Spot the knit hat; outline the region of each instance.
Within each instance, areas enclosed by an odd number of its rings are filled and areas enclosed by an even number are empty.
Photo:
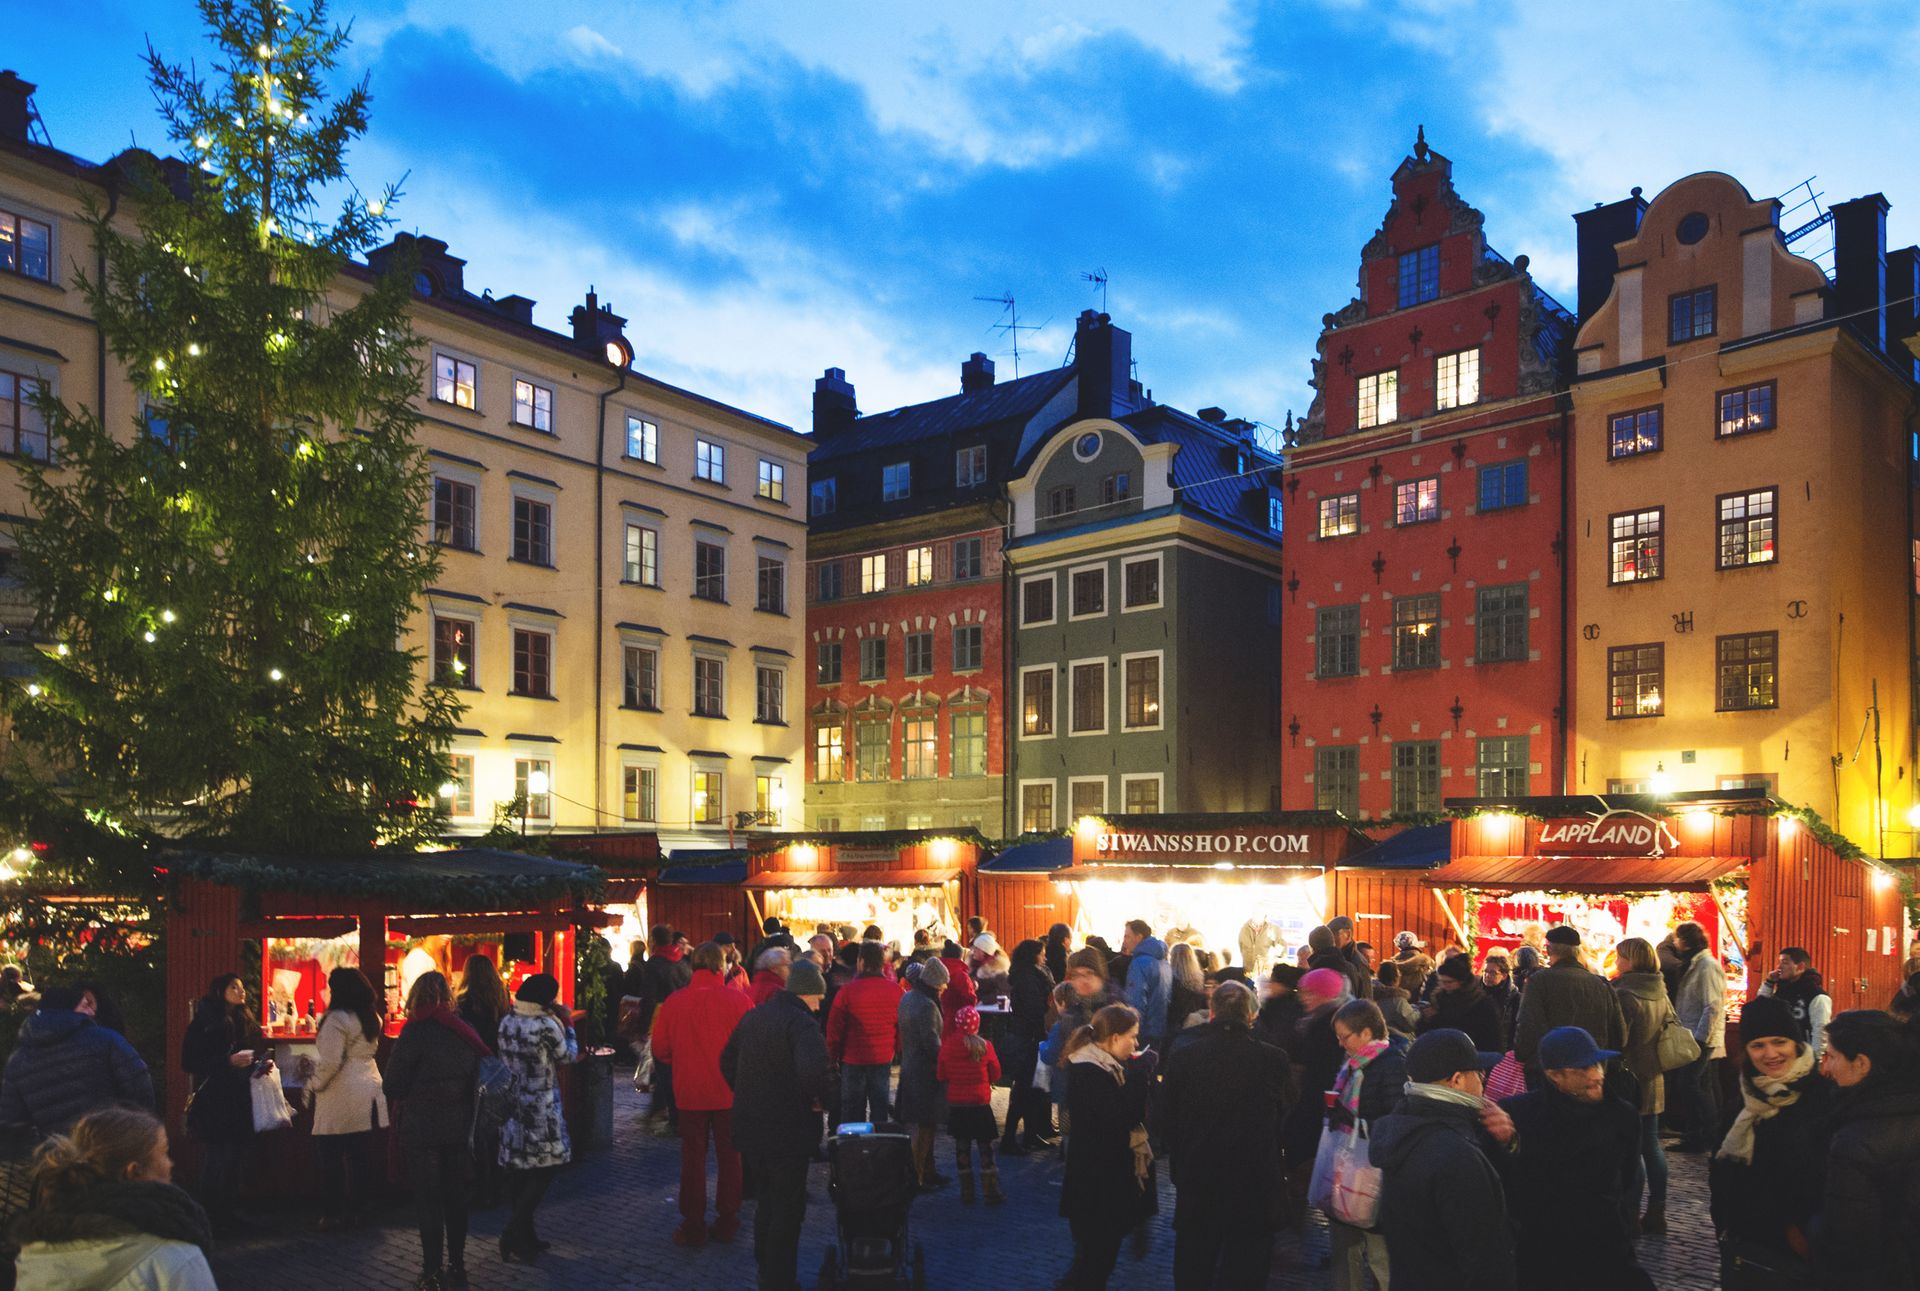
[[[1447,958],[1436,970],[1440,976],[1464,982],[1472,979],[1474,975],[1470,958],[1462,953]]]
[[[791,994],[823,997],[826,993],[826,984],[820,968],[809,959],[801,958],[793,961],[784,990]]]
[[[938,990],[947,986],[951,979],[950,972],[944,963],[938,959],[928,959],[920,965],[919,984]]]
[[[1304,971],[1296,965],[1280,963],[1274,966],[1268,978],[1274,983],[1297,989],[1304,975]]]
[[[552,1004],[557,998],[559,991],[558,981],[552,974],[538,973],[525,979],[515,993],[515,999],[544,1006]]]
[[[1581,945],[1581,940],[1579,932],[1571,926],[1563,925],[1557,925],[1545,934],[1545,939],[1548,944],[1572,946],[1577,947]]]
[[[1327,921],[1326,927],[1331,932],[1346,932],[1351,933],[1353,929],[1353,922],[1350,917],[1343,915],[1337,915]]]
[[[1781,1037],[1799,1041],[1806,1039],[1801,1027],[1792,1014],[1787,1004],[1774,996],[1760,996],[1744,1004],[1739,1021],[1740,1038],[1744,1042],[1764,1037]]]
[[[1067,970],[1069,974],[1077,969],[1086,969],[1094,971],[1104,982],[1108,976],[1106,957],[1099,951],[1091,947],[1084,947],[1067,957]]]
[[[1347,994],[1351,983],[1349,977],[1337,970],[1326,967],[1309,971],[1300,979],[1299,990],[1315,996],[1324,1001],[1337,999]]]
[[[976,1007],[965,1006],[955,1012],[953,1022],[954,1029],[958,1034],[967,1035],[977,1034],[980,1028],[980,1016]]]
[[[1393,943],[1397,951],[1416,951],[1424,948],[1425,942],[1410,930],[1403,930],[1396,934]]]
[[[987,956],[997,954],[1000,948],[996,938],[989,932],[982,932],[971,944],[971,948],[975,951]]]

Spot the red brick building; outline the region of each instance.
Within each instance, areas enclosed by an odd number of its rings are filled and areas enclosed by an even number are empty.
[[[1315,364],[1316,397],[1287,455],[1288,538],[1281,698],[1288,714],[1282,750],[1282,807],[1333,809],[1368,818],[1438,811],[1443,797],[1545,794],[1563,785],[1564,447],[1568,424],[1563,363],[1574,320],[1531,281],[1524,255],[1510,262],[1486,246],[1481,215],[1454,192],[1449,160],[1427,148],[1423,135],[1392,177],[1393,199],[1381,227],[1362,250],[1358,298],[1326,318]]]

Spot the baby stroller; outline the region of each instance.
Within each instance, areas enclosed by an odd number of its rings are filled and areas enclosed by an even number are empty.
[[[924,1251],[909,1239],[908,1214],[915,1185],[910,1137],[899,1125],[842,1124],[827,1141],[830,1194],[836,1209],[836,1242],[824,1252],[818,1291],[924,1291],[926,1285]]]

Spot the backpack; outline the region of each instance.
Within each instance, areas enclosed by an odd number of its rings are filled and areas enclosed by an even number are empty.
[[[474,1122],[470,1138],[475,1142],[486,1142],[497,1136],[504,1123],[511,1118],[517,1103],[517,1078],[504,1061],[496,1055],[486,1053],[477,1060]]]

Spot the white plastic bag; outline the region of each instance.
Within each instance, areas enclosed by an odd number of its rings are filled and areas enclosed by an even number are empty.
[[[270,1068],[267,1072],[256,1076],[250,1081],[254,1128],[257,1133],[290,1127],[293,1121],[293,1113],[276,1070]]]
[[[1351,1128],[1327,1126],[1323,1129],[1309,1186],[1308,1202],[1330,1217],[1353,1227],[1371,1229],[1376,1224],[1382,1172],[1370,1163],[1367,1125],[1363,1120]]]

